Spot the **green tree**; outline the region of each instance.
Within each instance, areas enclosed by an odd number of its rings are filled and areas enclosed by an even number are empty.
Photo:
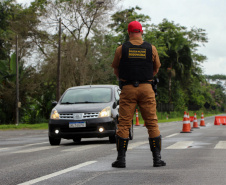
[[[141,8],[137,6],[136,7],[123,10],[124,11],[115,12],[117,13],[113,14],[111,18],[112,18],[113,23],[112,23],[108,25],[111,29],[115,30],[114,31],[117,35],[118,42],[122,44],[123,43],[129,40],[128,31],[127,33],[128,28],[128,24],[132,21],[138,21],[143,24],[142,25],[144,32],[144,34],[149,26],[150,26],[149,23],[151,20],[151,19],[148,15],[140,14],[137,13],[137,10],[141,10]]]
[[[32,82],[33,74],[36,73],[35,69],[26,65],[25,64],[25,60],[22,58],[28,57],[32,54],[30,52],[34,46],[32,42],[33,33],[32,30],[34,30],[38,22],[36,14],[32,10],[28,8],[24,8],[20,5],[15,3],[15,1],[11,0],[0,4],[0,9],[2,10],[1,19],[3,16],[3,23],[0,27],[1,58],[0,67],[0,93],[0,104],[1,114],[0,118],[1,122],[8,123],[13,123],[15,119],[16,93],[16,58],[15,54],[9,55],[15,52],[16,36],[18,34],[18,41],[19,45],[18,50],[19,72],[20,90],[20,100],[24,107],[28,102],[26,96],[27,92],[28,93],[32,94],[35,88],[32,88],[37,84]],[[21,114],[26,114],[26,109],[25,111],[21,110]],[[33,84],[28,85],[29,83]],[[26,81],[26,83],[23,82]]]
[[[115,6],[117,0],[113,0],[108,2],[100,3],[100,1],[94,0],[68,1],[66,0],[57,0],[53,1],[47,1],[47,3],[42,10],[42,13],[40,17],[44,29],[47,30],[48,37],[39,38],[44,44],[40,46],[45,61],[43,63],[40,67],[40,69],[52,83],[56,78],[57,72],[56,68],[58,59],[57,58],[58,33],[55,31],[59,23],[59,16],[62,20],[62,29],[63,29],[61,41],[61,80],[61,92],[72,86],[88,84],[97,79],[96,74],[94,75],[92,70],[97,68],[97,64],[100,57],[100,53],[103,53],[99,49],[100,44],[94,39],[95,35],[104,33],[105,29],[103,25],[108,19],[107,13]]]
[[[199,83],[198,87],[200,87],[200,80],[203,80],[203,76],[202,72],[197,64],[198,62],[202,62],[205,58],[197,54],[196,53],[198,45],[193,43],[202,42],[207,42],[207,38],[205,38],[205,34],[201,33],[195,29],[189,30],[185,27],[179,25],[169,21],[165,19],[161,23],[156,26],[152,26],[152,28],[145,36],[146,40],[152,43],[156,43],[157,49],[160,48],[160,58],[162,66],[161,67],[158,76],[160,79],[160,91],[159,102],[172,102],[176,105],[179,105],[180,103],[177,97],[179,91],[183,96],[185,106],[188,106],[190,97],[189,97],[192,92],[188,87],[190,87],[192,83]],[[180,87],[184,93],[181,93]],[[174,106],[179,108],[181,106]],[[154,41],[158,39],[160,41]],[[168,97],[166,94],[168,91]],[[196,35],[196,37],[193,36]]]

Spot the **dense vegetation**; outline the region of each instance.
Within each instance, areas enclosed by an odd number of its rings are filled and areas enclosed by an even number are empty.
[[[59,73],[57,69],[59,57],[61,62],[60,89],[61,94],[68,88],[72,86],[91,84],[117,84],[111,65],[116,47],[120,44],[128,40],[127,30],[127,26],[130,21],[136,20],[141,22],[144,28],[144,32],[143,39],[155,45],[159,53],[162,66],[157,76],[160,80],[158,87],[158,105],[173,105],[174,111],[194,110],[209,110],[224,111],[225,108],[226,98],[222,84],[211,85],[207,83],[206,78],[211,78],[211,76],[204,76],[201,65],[206,60],[206,56],[197,53],[197,49],[208,41],[206,31],[200,28],[193,28],[189,29],[166,19],[157,25],[151,24],[151,18],[140,13],[140,8],[136,7],[116,12],[118,0],[110,0],[102,2],[95,0],[36,0],[28,7],[24,7],[13,0],[0,3],[0,106],[0,124],[5,123],[15,123],[16,87],[16,55],[15,53],[16,35],[18,35],[19,87],[20,101],[22,105],[20,109],[20,122],[27,123],[36,123],[48,119],[52,108],[51,101],[58,99],[56,95],[57,89],[57,79]],[[59,34],[59,18],[61,18],[61,34]],[[219,75],[221,79],[226,79],[225,75]],[[60,42],[60,52],[61,56],[58,51]],[[111,16],[109,12],[115,12]],[[169,112],[170,109],[164,109]]]

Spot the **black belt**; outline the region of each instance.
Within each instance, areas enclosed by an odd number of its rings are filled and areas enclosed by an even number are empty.
[[[123,86],[128,85],[133,85],[134,87],[138,87],[140,83],[141,84],[149,84],[153,85],[153,81],[120,81],[120,85],[119,85],[122,90],[122,88]]]

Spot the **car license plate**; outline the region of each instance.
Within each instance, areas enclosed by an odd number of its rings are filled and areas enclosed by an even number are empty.
[[[77,128],[80,127],[78,128],[82,127],[86,127],[86,122],[85,122],[79,121],[81,122],[69,122],[69,128]]]

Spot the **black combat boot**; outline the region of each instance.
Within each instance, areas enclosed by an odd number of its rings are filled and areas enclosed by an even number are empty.
[[[112,167],[121,168],[125,168],[126,166],[126,160],[125,160],[127,148],[129,139],[125,139],[120,137],[116,135],[116,145],[118,153],[118,156],[115,162],[112,163]]]
[[[162,160],[161,159],[161,153],[160,155],[161,149],[161,134],[160,136],[153,138],[149,138],[150,148],[152,152],[153,156],[153,166],[156,167],[166,166],[166,163]]]

